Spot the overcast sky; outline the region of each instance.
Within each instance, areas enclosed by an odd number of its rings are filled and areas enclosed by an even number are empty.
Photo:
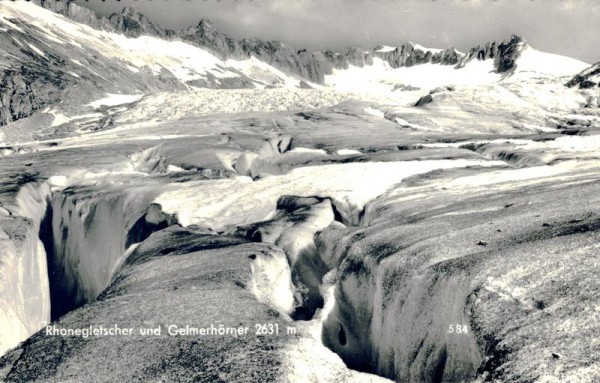
[[[175,29],[196,25],[201,18],[210,18],[220,30],[236,38],[251,37],[283,41],[296,48],[321,49],[328,48],[337,49],[349,46],[373,47],[378,44],[397,45],[409,40],[433,48],[454,47],[465,52],[471,47],[488,41],[508,39],[511,34],[518,34],[539,50],[571,56],[590,63],[600,61],[600,1],[595,0],[220,0],[126,0],[88,1],[78,0],[77,2],[95,10],[98,14],[106,16],[129,5],[165,27]]]

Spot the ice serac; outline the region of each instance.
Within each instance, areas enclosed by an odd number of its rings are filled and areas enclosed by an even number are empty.
[[[329,270],[319,255],[314,242],[314,236],[317,232],[326,228],[334,221],[334,212],[331,200],[317,197],[306,197],[284,196],[277,201],[277,213],[275,217],[268,221],[241,227],[237,230],[237,234],[254,241],[271,243],[282,249],[286,256],[291,270],[291,280],[295,286],[296,298],[294,311],[289,313],[296,319],[310,319],[318,308],[322,308],[324,301],[319,288],[323,277]]]
[[[400,382],[470,382],[478,378],[503,381],[535,381],[551,375],[558,381],[594,381],[599,375],[588,349],[592,343],[575,338],[596,331],[597,312],[583,309],[589,288],[596,292],[598,287],[591,287],[595,271],[586,271],[588,263],[596,261],[600,221],[596,211],[599,201],[596,193],[598,173],[566,166],[562,168],[514,169],[507,169],[475,174],[469,169],[446,185],[444,176],[417,177],[412,185],[408,184],[366,206],[365,226],[354,228],[328,228],[317,239],[319,252],[328,265],[337,266],[336,305],[325,321],[323,341],[351,367],[385,376]],[[563,358],[560,350],[571,357],[560,362],[561,370],[557,371],[555,359]],[[570,330],[558,330],[566,319]],[[526,171],[536,177],[518,177]],[[571,184],[561,181],[569,173]]]
[[[55,327],[69,329],[95,327],[133,329],[130,335],[77,337],[47,336],[43,329],[19,347],[0,358],[0,380],[8,382],[25,381],[36,382],[70,380],[80,380],[82,370],[95,381],[150,381],[157,380],[190,382],[194,381],[263,382],[286,381],[286,368],[283,363],[283,349],[296,340],[297,335],[256,335],[256,324],[269,324],[283,330],[290,324],[276,310],[256,300],[252,291],[253,268],[261,268],[255,263],[268,264],[276,251],[272,245],[248,243],[240,238],[212,235],[193,229],[171,228],[155,233],[139,246],[119,271],[114,283],[94,302],[64,316]],[[157,329],[160,325],[160,334],[141,335],[139,329]],[[186,333],[186,324],[195,329],[203,329],[203,334]],[[227,332],[211,332],[220,329],[228,328]],[[121,356],[115,358],[115,350],[120,350]]]
[[[53,194],[52,201],[45,218],[42,238],[48,254],[48,265],[52,303],[52,318],[56,319],[69,311],[95,299],[109,284],[116,270],[122,262],[124,254],[130,245],[141,242],[153,232],[167,227],[176,222],[174,218],[161,212],[160,206],[150,203],[151,197],[142,191],[136,193],[105,190],[92,188],[68,188]]]
[[[16,196],[16,205],[13,209],[15,214],[7,214],[0,212],[0,329],[0,354],[13,347],[37,331],[44,325],[50,321],[50,296],[48,282],[46,255],[44,247],[39,238],[40,224],[45,212],[50,190],[47,183],[35,183],[25,184]]]

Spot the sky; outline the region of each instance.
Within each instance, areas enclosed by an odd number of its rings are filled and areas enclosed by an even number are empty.
[[[127,6],[132,6],[162,26],[172,29],[180,29],[197,24],[201,18],[211,19],[218,29],[235,38],[257,38],[282,41],[297,49],[306,48],[311,50],[330,49],[336,50],[350,46],[369,48],[382,44],[395,46],[410,41],[432,48],[456,48],[464,52],[474,46],[490,41],[508,40],[512,34],[518,34],[536,49],[573,57],[589,63],[600,62],[600,1],[596,0],[121,0],[91,1],[80,0],[76,2],[95,10],[98,15],[107,16]]]

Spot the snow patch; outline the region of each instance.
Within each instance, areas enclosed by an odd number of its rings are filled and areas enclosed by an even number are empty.
[[[82,115],[74,116],[67,116],[54,111],[50,111],[46,112],[51,114],[55,117],[51,124],[51,127],[55,127],[69,122],[74,120],[87,119],[96,119],[103,116],[101,113],[94,113]]]
[[[16,30],[20,32],[24,32],[21,28],[7,19],[2,15],[0,15],[0,23],[2,23],[6,25],[11,29]]]
[[[416,49],[427,52],[428,51],[433,53],[437,53],[445,51],[443,50],[445,49],[429,48],[425,47],[419,44],[414,43],[410,43],[412,44],[414,49]]]
[[[340,149],[336,151],[337,156],[338,155],[349,155],[362,154],[362,152],[352,149]]]
[[[28,46],[36,53],[41,56],[45,58],[46,57],[43,51],[42,51],[38,48],[32,44],[30,43],[28,43]]]
[[[398,84],[425,89],[431,89],[447,85],[464,85],[471,86],[496,84],[501,78],[500,74],[494,73],[493,60],[481,61],[473,60],[464,67],[457,69],[452,66],[436,64],[424,64],[407,67],[393,68],[382,59],[375,57],[372,65],[363,67],[351,66],[346,69],[334,69],[332,75],[325,75],[325,83],[336,90],[342,92],[354,93],[366,99],[374,97],[394,102],[396,105],[400,100],[400,92],[394,92],[394,86]],[[409,104],[414,104],[414,94],[403,101]]]
[[[589,67],[589,64],[583,62],[575,59],[559,55],[538,51],[531,47],[526,45],[523,50],[517,61],[516,72],[531,72],[532,75],[541,74],[556,76],[572,76]]]
[[[326,151],[322,149],[318,149],[299,147],[297,147],[293,149],[286,152],[287,153],[310,153],[318,155],[327,155]]]
[[[432,130],[432,129],[419,125],[411,123],[399,117],[396,117],[395,120],[396,123],[401,126],[418,130]]]
[[[390,52],[395,50],[398,48],[390,46],[383,45],[378,49],[374,51],[377,52],[383,52],[381,53]]]
[[[370,115],[382,118],[385,118],[385,113],[382,111],[378,109],[370,107],[368,107],[364,109],[364,112]]]
[[[182,172],[186,170],[182,168],[174,165],[169,164],[167,167],[167,173],[176,172]]]
[[[142,97],[142,95],[133,95],[113,94],[107,93],[107,97],[92,102],[86,105],[94,108],[98,108],[101,106],[113,106],[130,103],[140,100]]]
[[[225,62],[226,66],[231,67],[243,73],[252,79],[269,85],[283,85],[289,88],[299,86],[299,80],[253,57],[243,61],[230,59]]]

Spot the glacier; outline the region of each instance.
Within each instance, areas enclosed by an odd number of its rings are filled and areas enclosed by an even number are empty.
[[[598,283],[600,107],[595,65],[537,50],[519,37],[474,48],[466,54],[452,49],[431,49],[415,43],[335,52],[297,52],[281,43],[231,40],[205,21],[186,32],[165,31],[132,10],[101,20],[72,4],[61,6],[40,2],[0,2],[0,356],[0,381],[116,381],[347,382],[598,381]],[[116,326],[135,329],[131,336],[65,337],[46,334],[46,324],[66,329]],[[170,336],[165,330],[169,326],[249,328],[249,336]],[[133,32],[117,20],[134,18],[142,29]],[[162,328],[162,334],[148,337],[136,330]]]

